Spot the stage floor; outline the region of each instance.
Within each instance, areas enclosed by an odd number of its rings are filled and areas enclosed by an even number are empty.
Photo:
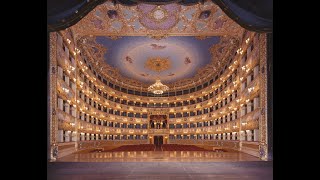
[[[58,162],[226,162],[249,161],[262,161],[258,158],[241,152],[221,152],[199,151],[134,151],[130,152],[100,152],[77,154],[72,154],[61,158],[56,161]]]
[[[230,180],[238,179],[241,180],[273,180],[273,168],[272,161],[243,161],[241,162],[95,162],[49,162],[47,168],[47,179],[50,180]]]

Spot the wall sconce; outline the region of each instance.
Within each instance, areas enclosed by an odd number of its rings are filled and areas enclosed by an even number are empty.
[[[247,38],[245,42],[247,43],[245,44],[248,44],[250,40],[250,38]]]

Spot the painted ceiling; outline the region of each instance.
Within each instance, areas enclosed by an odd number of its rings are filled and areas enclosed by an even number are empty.
[[[204,40],[200,40],[190,36],[186,37],[170,37],[161,40],[157,40],[146,37],[139,36],[133,37],[128,36],[113,40],[107,37],[100,36],[96,37],[96,42],[101,45],[106,49],[106,53],[104,55],[104,61],[113,67],[119,69],[119,71],[123,76],[136,79],[144,83],[153,83],[157,78],[166,83],[171,83],[178,80],[186,78],[190,78],[194,76],[199,68],[203,67],[211,62],[211,57],[210,48],[220,42],[220,37],[211,37]],[[93,49],[97,49],[94,46]]]
[[[123,6],[119,4],[114,5],[109,1],[98,6],[75,25],[70,28],[80,49],[88,58],[90,62],[100,74],[107,78],[125,84],[131,88],[146,88],[158,78],[171,88],[173,87],[178,88],[192,84],[194,85],[199,84],[207,79],[212,77],[221,68],[228,57],[237,47],[237,42],[240,41],[245,30],[231,19],[215,4],[209,0],[201,4],[197,4],[190,6],[185,6],[177,4],[158,5],[144,4],[139,4],[135,6]]]
[[[234,53],[238,43],[237,39],[230,37],[220,37],[216,36],[203,39],[197,37],[187,36],[171,36],[161,40],[157,40],[147,37],[136,36],[130,37],[128,36],[116,39],[104,36],[85,36],[79,40],[78,44],[83,54],[97,72],[115,81],[135,87],[147,87],[157,79],[159,79],[166,83],[169,87],[177,87],[192,83],[197,83],[205,78],[212,77],[223,65],[228,59],[230,53]]]
[[[143,36],[147,35],[152,36],[161,36],[165,35],[170,36],[182,35],[197,36],[204,36],[208,35],[213,36],[229,35],[236,36],[240,36],[244,31],[244,29],[231,19],[215,4],[211,0],[207,0],[202,4],[199,3],[191,6],[185,6],[177,4],[158,5],[144,4],[140,4],[136,6],[124,6],[119,4],[115,5],[112,2],[108,1],[98,6],[76,24],[71,27],[76,36],[94,35],[95,36],[127,36],[125,35]]]

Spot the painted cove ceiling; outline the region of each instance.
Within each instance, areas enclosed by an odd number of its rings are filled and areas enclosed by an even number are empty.
[[[192,78],[200,68],[204,67],[215,60],[211,55],[210,49],[220,42],[220,37],[211,37],[204,40],[200,40],[192,36],[176,37],[170,37],[160,40],[156,40],[151,38],[139,36],[132,37],[128,36],[113,40],[107,37],[99,36],[95,38],[96,43],[103,47],[105,50],[103,57],[103,61],[114,68],[117,68],[120,73],[127,78],[133,78],[145,83],[153,83],[155,79],[159,79],[163,82],[170,83],[187,78]],[[99,53],[96,47],[92,46],[90,53]]]
[[[84,36],[79,42],[82,51],[96,71],[113,80],[135,86],[147,87],[157,79],[159,79],[166,83],[169,87],[184,85],[197,82],[207,77],[211,77],[217,72],[227,59],[228,55],[234,52],[237,44],[237,39],[230,37],[222,37],[216,36],[203,39],[192,36],[171,36],[164,39],[158,40],[143,36],[128,36],[116,39],[113,39],[107,36]]]
[[[234,53],[235,49],[245,30],[231,19],[216,5],[210,1],[200,4],[189,6],[185,6],[177,4],[158,5],[144,4],[139,4],[135,6],[125,6],[118,4],[115,5],[109,1],[98,6],[75,25],[67,30],[71,30],[82,53],[92,65],[94,69],[105,77],[124,84],[135,89],[147,87],[157,79],[159,79],[171,88],[174,87],[178,89],[183,86],[196,85],[211,77],[218,72],[227,60],[230,53]]]

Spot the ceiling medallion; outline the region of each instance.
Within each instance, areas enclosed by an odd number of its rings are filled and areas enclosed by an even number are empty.
[[[142,25],[148,29],[153,30],[168,30],[172,28],[178,23],[179,19],[179,13],[182,5],[174,4],[160,5],[160,6],[148,4],[139,4],[137,7],[138,12],[140,13],[139,17],[139,21]]]
[[[155,94],[164,94],[162,93],[169,90],[169,87],[163,84],[162,84],[160,79],[157,79],[156,82],[148,87],[148,91],[150,91],[154,93]]]
[[[171,67],[171,62],[167,56],[167,58],[157,57],[149,57],[145,63],[145,67],[144,65],[145,68],[158,72],[159,72],[167,70]]]
[[[148,14],[150,18],[157,22],[158,23],[159,23],[166,20],[168,17],[168,12],[164,9],[163,9],[159,6],[158,6]]]

